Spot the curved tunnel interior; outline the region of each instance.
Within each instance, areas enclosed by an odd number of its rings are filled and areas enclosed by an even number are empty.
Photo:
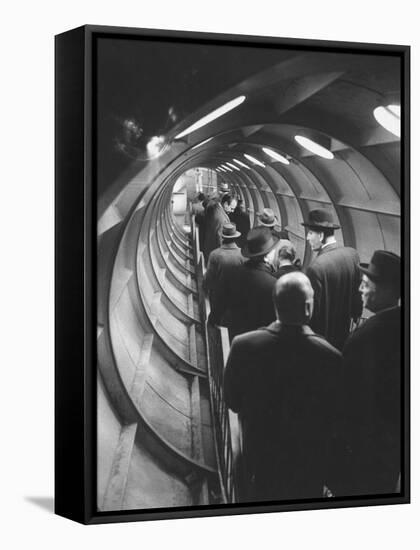
[[[401,175],[399,138],[379,125],[372,113],[380,105],[400,103],[400,59],[376,55],[292,52],[288,58],[245,79],[191,113],[165,136],[165,146],[154,159],[133,161],[124,173],[98,199],[98,508],[104,510],[151,508],[227,502],[214,427],[215,404],[211,395],[212,381],[208,374],[212,357],[205,320],[205,307],[197,265],[200,260],[194,239],[194,222],[188,218],[185,230],[174,212],[174,195],[181,180],[196,182],[205,177],[208,189],[225,182],[243,201],[253,227],[257,212],[271,207],[288,233],[305,267],[311,259],[302,223],[312,208],[327,208],[341,228],[337,233],[337,242],[357,248],[362,262],[368,262],[375,248],[400,253]],[[245,94],[245,103],[214,121],[177,140],[179,133],[226,101]],[[294,138],[299,134],[324,145],[334,158],[323,158],[303,148]],[[281,154],[282,160],[266,152]]]

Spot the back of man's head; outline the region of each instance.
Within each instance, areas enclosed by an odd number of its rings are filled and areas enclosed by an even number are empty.
[[[284,239],[282,244],[280,241],[280,245],[278,249],[278,254],[279,260],[286,260],[290,262],[291,264],[295,260],[296,254],[296,250],[292,243],[291,242]]]
[[[313,299],[314,293],[310,282],[307,276],[300,272],[294,272],[281,276],[274,288],[273,295],[274,305],[277,315],[278,320],[287,325],[303,325],[309,322],[312,315],[313,307]]]

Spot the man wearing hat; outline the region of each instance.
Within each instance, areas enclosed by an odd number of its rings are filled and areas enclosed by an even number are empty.
[[[268,228],[264,227],[253,228],[248,234],[245,246],[241,249],[242,254],[247,260],[242,265],[230,266],[225,270],[215,293],[213,308],[208,321],[220,325],[223,318],[229,330],[229,335],[231,339],[235,336],[267,325],[274,320],[275,314],[272,299],[272,293],[276,280],[273,268],[267,258],[277,242]]]
[[[277,225],[278,227],[279,223],[278,220],[274,213],[272,209],[268,208],[264,208],[262,212],[258,213],[257,214],[258,221],[258,225],[270,228],[272,228]]]
[[[272,209],[268,208],[264,208],[262,212],[257,214],[258,221],[258,225],[270,228],[276,238],[282,240],[289,240],[289,238],[287,230],[281,228],[279,222]]]
[[[401,466],[401,435],[400,430],[401,408],[400,394],[401,390],[401,309],[399,305],[401,272],[400,257],[390,251],[376,250],[373,255],[369,265],[361,263],[362,279],[360,290],[364,307],[374,314],[351,334],[343,350],[345,370],[347,428],[345,431],[350,451],[350,467],[347,476],[347,493],[351,495],[389,493],[395,493]]]
[[[235,223],[237,228],[241,235],[237,242],[238,246],[241,248],[245,245],[247,236],[250,229],[250,221],[249,216],[245,209],[243,202],[243,199],[239,198],[238,197],[236,209],[229,215],[230,220]]]
[[[351,321],[359,319],[362,309],[362,304],[358,290],[360,283],[359,257],[357,251],[350,247],[339,247],[334,236],[334,231],[340,228],[333,220],[332,215],[327,210],[317,209],[309,212],[308,221],[301,224],[307,228],[307,240],[311,248],[317,255],[308,267],[306,273],[310,280],[315,293],[314,300],[314,311],[310,325],[314,332],[321,334],[336,348],[341,350],[349,334]]]
[[[229,191],[229,187],[227,183],[225,182],[221,182],[219,187],[219,191],[221,194],[230,192]]]
[[[342,371],[342,355],[322,337],[313,333],[308,325],[313,307],[313,290],[307,277],[299,271],[282,276],[276,283],[273,294],[276,319],[266,327],[238,336],[233,340],[224,375],[224,395],[227,406],[239,414],[242,427],[243,452],[242,457],[243,470],[239,490],[239,501],[249,501],[312,498],[322,498],[324,483],[334,490],[335,486],[330,484],[330,478],[337,478],[335,470],[341,468],[331,453],[339,414],[340,392],[340,378]]]
[[[274,255],[277,257],[280,247],[284,245],[292,245],[289,239],[289,236],[287,230],[281,228],[279,222],[272,209],[268,208],[264,208],[262,212],[257,213],[258,222],[258,226],[262,226],[270,228],[273,235],[277,242],[276,250]],[[275,269],[277,269],[279,265],[274,265]]]
[[[225,270],[232,266],[241,265],[244,261],[240,248],[236,245],[236,240],[241,236],[240,232],[236,230],[235,224],[231,223],[224,223],[222,230],[222,245],[211,252],[209,258],[203,284],[205,291],[209,294],[211,308],[213,303],[213,297],[223,277]]]
[[[221,182],[218,187],[214,192],[210,195],[209,200],[211,203],[220,202],[223,196],[230,193],[229,185],[225,182]]]
[[[206,262],[207,262],[210,254],[213,250],[221,246],[222,242],[222,238],[221,234],[223,225],[230,222],[229,215],[236,207],[237,203],[236,199],[233,195],[225,194],[219,202],[210,201],[205,210],[204,227],[204,236],[203,251]]]

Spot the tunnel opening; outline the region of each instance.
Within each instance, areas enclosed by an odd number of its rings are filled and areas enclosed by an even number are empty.
[[[191,210],[190,206],[195,202],[200,192],[206,196],[210,196],[214,195],[217,189],[218,173],[214,170],[209,168],[198,167],[190,169],[178,176],[173,185],[171,200],[172,210],[175,221],[185,234],[191,233]]]

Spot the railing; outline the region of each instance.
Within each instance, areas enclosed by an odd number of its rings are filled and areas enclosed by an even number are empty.
[[[237,415],[228,409],[225,403],[223,395],[223,381],[224,369],[229,352],[229,339],[227,329],[223,327],[217,327],[207,323],[210,306],[209,301],[203,290],[203,280],[205,272],[205,262],[203,254],[199,249],[199,229],[196,225],[192,216],[192,232],[194,256],[196,263],[197,285],[199,292],[199,300],[200,314],[205,326],[205,335],[207,352],[208,374],[215,440],[216,452],[223,499],[225,503],[235,502],[237,492],[235,484],[235,466],[240,453],[240,430]]]

